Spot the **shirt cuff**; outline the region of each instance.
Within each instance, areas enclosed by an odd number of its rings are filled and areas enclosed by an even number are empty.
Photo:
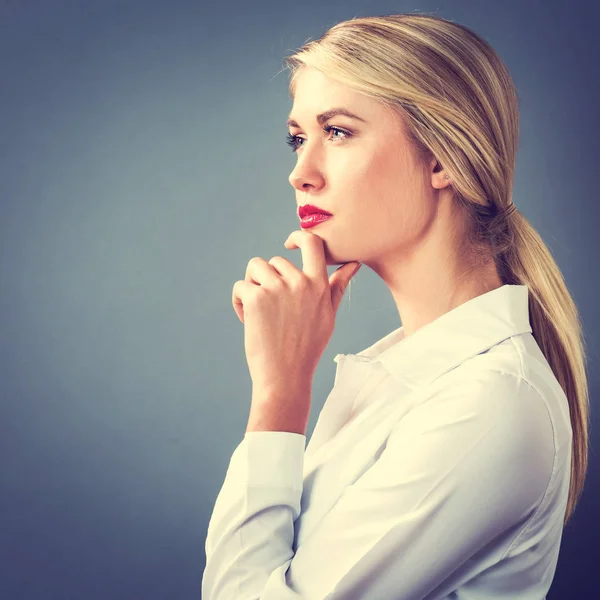
[[[283,487],[301,491],[303,487],[304,456],[306,443],[306,436],[299,433],[274,431],[246,432],[244,439],[233,452],[226,479],[242,486],[271,487]]]

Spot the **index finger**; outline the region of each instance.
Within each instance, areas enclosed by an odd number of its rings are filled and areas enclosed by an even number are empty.
[[[303,266],[303,273],[312,279],[328,279],[323,241],[319,236],[311,232],[300,230],[294,230],[283,245],[289,249],[299,248],[301,250]]]

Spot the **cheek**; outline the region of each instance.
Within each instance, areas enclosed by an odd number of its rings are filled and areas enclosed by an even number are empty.
[[[398,148],[385,146],[370,151],[366,160],[360,161],[356,170],[356,175],[382,191],[388,190],[393,191],[407,186],[404,180],[408,171],[406,165],[404,165],[398,152]]]
[[[396,145],[376,143],[372,140],[368,140],[355,151],[347,153],[343,164],[338,164],[337,180],[341,183],[340,189],[344,190],[343,194],[347,194],[346,202],[353,204],[352,221],[368,221],[375,229],[383,231],[413,226],[416,218],[415,212],[419,194],[413,188],[416,177],[401,148]]]
[[[385,159],[378,160],[377,157],[370,156],[366,159],[364,156],[348,162],[340,173],[340,177],[343,187],[358,207],[379,205],[394,191],[396,178],[393,172],[385,163]]]
[[[369,199],[369,204],[378,208],[371,217],[379,221],[390,219],[397,220],[404,212],[404,206],[409,200],[408,196],[409,182],[406,177],[405,168],[390,153],[380,152],[371,156],[368,161],[364,161],[351,171],[352,180],[358,191]]]

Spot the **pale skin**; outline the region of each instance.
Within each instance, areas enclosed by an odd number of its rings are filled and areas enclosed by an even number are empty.
[[[503,285],[494,263],[468,273],[470,266],[456,251],[462,230],[461,214],[453,206],[451,180],[434,157],[426,167],[419,163],[397,115],[379,102],[330,79],[315,69],[304,67],[298,76],[291,116],[298,126],[289,126],[289,133],[302,139],[297,140],[297,163],[288,179],[296,191],[296,206],[311,203],[333,214],[332,218],[309,230],[323,239],[327,266],[356,261],[368,266],[381,277],[392,293],[406,336],[466,301]],[[324,132],[315,115],[342,106],[366,122],[341,115],[333,116],[323,123],[350,132],[351,138],[335,131]]]
[[[296,191],[296,205],[313,204],[334,216],[308,230],[292,231],[284,247],[301,250],[303,263],[301,271],[284,257],[254,258],[248,263],[245,280],[236,282],[232,296],[234,308],[245,327],[245,349],[254,389],[247,431],[287,431],[305,435],[310,410],[312,380],[318,362],[333,332],[336,313],[356,265],[365,264],[381,277],[391,291],[403,325],[405,337],[464,302],[502,285],[493,260],[475,269],[458,249],[465,238],[464,222],[452,199],[451,178],[434,157],[424,165],[411,145],[400,116],[376,100],[363,95],[313,69],[303,68],[299,75],[288,126],[297,154],[297,163],[288,179]],[[318,115],[340,106],[360,118],[338,114],[316,119]],[[329,277],[326,265],[343,265]],[[338,130],[326,131],[322,127],[334,127]]]

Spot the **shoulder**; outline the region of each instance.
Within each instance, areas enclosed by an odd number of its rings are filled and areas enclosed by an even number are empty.
[[[466,369],[457,369],[436,381],[429,393],[423,396],[421,410],[426,411],[430,420],[441,425],[445,422],[469,420],[473,423],[473,431],[485,431],[486,435],[479,447],[486,459],[501,464],[515,464],[525,473],[536,473],[540,479],[539,486],[545,489],[552,474],[556,452],[555,430],[548,402],[538,387],[516,368],[506,371],[481,363]]]
[[[555,464],[555,446],[553,426],[544,397],[523,376],[490,368],[479,367],[466,370],[457,368],[438,379],[419,394],[413,407],[394,425],[386,448],[396,457],[397,463],[407,465],[405,456],[411,456],[420,477],[429,472],[438,485],[447,486],[449,495],[463,494],[467,500],[476,488],[480,501],[493,505],[497,501],[502,503],[497,509],[505,512],[505,518],[514,523],[531,517],[548,492]]]
[[[541,352],[537,346],[533,337],[528,334],[508,338],[465,360],[433,381],[429,386],[426,396],[439,402],[448,401],[458,402],[461,397],[465,408],[475,410],[493,420],[500,418],[506,427],[528,430],[532,421],[548,430],[552,428],[552,415],[555,402],[545,381],[555,377],[547,364],[545,370],[539,356]]]
[[[439,378],[430,387],[423,396],[422,403],[431,403],[430,408],[439,411],[459,411],[465,415],[475,415],[485,424],[492,425],[506,433],[510,432],[513,439],[520,435],[530,435],[536,432],[544,439],[552,443],[552,422],[547,400],[533,381],[517,369],[500,369],[496,365],[483,362],[476,364],[471,361]]]

